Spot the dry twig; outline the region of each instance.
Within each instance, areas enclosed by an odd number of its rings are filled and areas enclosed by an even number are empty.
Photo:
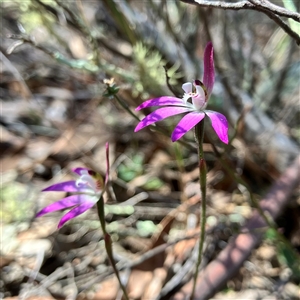
[[[286,9],[273,4],[266,0],[257,0],[241,1],[232,3],[221,1],[194,0],[180,0],[183,2],[196,5],[200,7],[208,7],[212,8],[237,10],[248,9],[255,10],[263,13],[267,15],[271,19],[279,25],[287,34],[295,40],[298,45],[300,45],[300,36],[283,21],[280,16],[292,19],[300,23],[300,14],[297,12],[293,12]]]

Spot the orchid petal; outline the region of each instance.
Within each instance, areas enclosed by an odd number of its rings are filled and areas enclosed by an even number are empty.
[[[160,108],[146,116],[144,119],[139,122],[134,131],[135,132],[136,132],[147,126],[171,116],[191,111],[191,108],[181,107],[163,107],[165,108]]]
[[[190,113],[189,113],[182,118],[175,128],[172,134],[171,139],[173,142],[176,141],[182,137],[185,133],[191,129],[197,124],[205,117],[205,113],[203,112],[192,112]]]
[[[213,46],[211,42],[209,42],[206,46],[204,53],[204,70],[203,83],[207,90],[208,96],[209,97],[212,91],[215,79],[214,62],[213,55],[214,57],[213,50]]]
[[[157,106],[174,105],[180,106],[184,106],[182,99],[174,97],[168,96],[162,96],[164,97],[155,98],[148,100],[144,102],[135,109],[137,111],[147,107]]]
[[[71,210],[66,214],[62,217],[58,225],[58,228],[60,228],[68,221],[73,218],[74,218],[83,213],[92,207],[95,203],[96,202],[87,202],[78,206]]]
[[[85,171],[89,172],[89,169],[87,168],[80,167],[72,169],[72,171],[80,176],[81,175],[83,174],[80,172]]]
[[[228,124],[227,120],[225,116],[217,112],[213,111],[208,111],[206,110],[205,112],[207,116],[211,119],[212,125],[216,133],[220,139],[220,140],[226,144],[228,144]]]
[[[87,202],[91,202],[95,203],[93,201],[95,197],[83,194],[79,194],[77,195],[73,195],[62,199],[47,206],[37,213],[36,217],[39,217],[48,213],[49,213],[67,208],[77,205]]]
[[[184,83],[182,86],[183,91],[184,90],[186,94],[192,93],[192,83],[190,82],[186,82],[188,83]]]
[[[43,192],[46,191],[57,191],[74,192],[90,192],[91,190],[89,187],[85,186],[78,186],[76,183],[76,181],[65,181],[67,182],[63,182],[52,185],[42,190]]]

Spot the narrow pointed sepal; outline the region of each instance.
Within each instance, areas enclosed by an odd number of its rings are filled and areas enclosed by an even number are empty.
[[[71,210],[66,214],[62,217],[58,225],[58,229],[62,227],[66,222],[72,219],[85,212],[93,206],[95,204],[92,202],[86,202],[76,207]]]
[[[205,113],[211,120],[212,126],[216,133],[219,138],[223,143],[228,144],[228,123],[226,118],[223,114],[213,111],[206,110]]]
[[[186,132],[190,130],[204,118],[205,116],[204,112],[193,112],[189,113],[182,118],[175,128],[172,134],[171,139],[173,142],[176,141],[182,137]]]
[[[156,98],[155,98],[148,100],[144,102],[135,109],[137,111],[148,107],[159,106],[173,105],[174,106],[184,106],[182,99],[174,97],[168,96],[164,96]]]
[[[151,113],[139,122],[134,131],[135,132],[139,131],[145,127],[164,119],[169,117],[190,111],[190,109],[185,107],[163,107],[165,108],[160,108]]]
[[[213,46],[211,42],[209,42],[206,46],[204,53],[204,70],[203,83],[207,90],[208,96],[209,97],[212,91],[214,85],[215,79],[214,61],[214,57]]]

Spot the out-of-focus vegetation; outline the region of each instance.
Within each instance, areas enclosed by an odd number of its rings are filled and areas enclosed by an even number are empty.
[[[300,135],[299,121],[300,117],[299,92],[300,55],[297,43],[272,20],[258,11],[203,8],[176,1],[125,1],[105,0],[99,1],[17,0],[1,2],[1,133],[1,160],[3,183],[1,189],[1,209],[3,276],[1,283],[3,297],[39,295],[56,298],[81,299],[115,299],[119,288],[111,276],[112,272],[105,258],[102,235],[97,226],[95,209],[70,222],[58,232],[56,226],[60,213],[52,214],[41,219],[33,219],[36,210],[66,195],[48,195],[37,192],[51,183],[70,179],[70,170],[74,167],[85,166],[105,173],[104,144],[110,142],[112,165],[110,186],[105,199],[107,228],[112,235],[118,267],[132,271],[123,275],[129,280],[128,289],[132,299],[166,299],[192,275],[186,266],[192,263],[196,235],[199,231],[199,191],[196,147],[191,132],[175,145],[169,139],[176,122],[175,118],[159,123],[154,127],[133,133],[136,123],[149,111],[135,112],[135,108],[144,100],[165,95],[182,96],[181,84],[202,78],[204,46],[211,40],[215,48],[216,82],[208,108],[224,113],[229,120],[231,144],[227,146],[220,143],[207,125],[204,149],[208,164],[208,247],[205,254],[208,263],[213,260],[252,215],[253,207],[252,197],[261,200],[270,187],[299,153]],[[283,239],[270,228],[259,247],[245,263],[237,276],[228,279],[225,290],[217,295],[220,299],[231,296],[242,300],[251,292],[251,298],[276,297],[283,299],[296,299],[300,280],[298,260],[300,245],[300,200],[298,187],[275,223]],[[171,244],[151,260],[142,256],[165,243]],[[272,1],[291,10],[300,11],[296,1]],[[292,29],[299,32],[299,22],[287,19]],[[145,286],[140,291],[134,290],[138,286]],[[11,226],[17,228],[11,236]],[[132,263],[141,258],[140,265]]]

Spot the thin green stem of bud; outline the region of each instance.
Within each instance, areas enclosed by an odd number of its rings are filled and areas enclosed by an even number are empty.
[[[114,96],[117,101],[130,115],[138,121],[140,121],[139,117],[134,114],[130,109],[126,102],[125,102],[119,98],[119,96],[115,94]]]
[[[97,207],[98,215],[103,233],[104,237],[105,247],[108,258],[116,276],[120,285],[121,289],[122,289],[125,300],[129,300],[126,289],[122,283],[121,280],[118,269],[117,269],[115,261],[113,257],[113,251],[111,238],[109,234],[106,230],[105,218],[103,197],[101,196],[97,203]]]

